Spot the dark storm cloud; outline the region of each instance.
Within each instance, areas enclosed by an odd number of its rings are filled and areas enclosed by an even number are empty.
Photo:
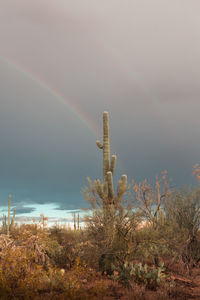
[[[15,207],[16,211],[16,215],[27,214],[31,213],[35,211],[35,208],[33,207],[24,207],[24,206],[20,204],[16,204],[16,202],[13,209],[13,207],[11,209],[11,215],[14,211],[14,209]],[[1,212],[3,213],[7,213],[8,211],[7,207],[6,209],[2,209]],[[12,207],[13,205],[13,204],[12,202]],[[2,205],[2,202],[1,203]]]
[[[23,208],[16,207],[16,215],[27,214],[31,213],[35,211],[35,208],[33,207],[21,207]]]
[[[82,2],[57,0],[9,1],[2,0],[0,13],[0,101],[0,197],[2,205],[7,205],[9,192],[13,195],[13,205],[23,203],[33,204],[57,203],[61,210],[87,206],[80,191],[83,186],[87,185],[86,176],[93,178],[101,177],[102,170],[101,165],[102,154],[95,145],[96,136],[83,122],[43,86],[38,81],[45,81],[49,86],[58,91],[73,105],[75,104],[91,118],[97,127],[98,138],[102,139],[102,112],[107,109],[110,114],[110,123],[112,151],[117,153],[118,159],[115,181],[123,173],[127,173],[129,179],[141,180],[147,177],[153,182],[155,175],[166,169],[177,185],[194,182],[191,175],[193,165],[199,161],[200,146],[199,141],[200,79],[200,20],[199,16],[200,2],[181,0],[170,1],[150,0],[120,0],[102,1],[86,0]],[[33,75],[27,75],[12,65],[12,60]],[[7,57],[11,65],[2,60],[1,57]]]

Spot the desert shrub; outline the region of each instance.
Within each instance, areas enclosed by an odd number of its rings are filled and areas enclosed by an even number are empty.
[[[176,191],[167,198],[167,201],[165,201],[165,213],[167,218],[170,222],[175,223],[181,228],[185,228],[184,229],[188,235],[192,237],[196,235],[200,225],[200,191],[199,189],[191,190],[192,189],[186,190],[186,188],[185,188],[178,191]]]
[[[38,235],[42,236],[46,236],[46,231],[44,231],[37,225],[39,224],[21,224],[20,226],[16,224],[13,229],[11,233],[11,237],[15,240],[22,240],[23,238],[26,239],[28,233],[28,236],[34,235],[34,236]]]
[[[47,271],[40,265],[35,262],[35,253],[29,249],[22,247],[12,247],[4,250],[1,254],[0,275],[0,287],[1,299],[26,299],[30,298],[31,299],[38,294],[38,290],[46,287],[47,281]]]
[[[165,216],[163,211],[164,203],[167,197],[171,194],[171,190],[170,185],[167,179],[167,172],[163,170],[162,174],[162,178],[160,180],[157,175],[156,178],[155,189],[146,179],[138,184],[134,181],[132,182],[134,194],[133,200],[134,202],[134,208],[140,213],[144,223],[152,225],[155,229],[160,225],[164,224],[165,220]]]
[[[169,224],[169,228],[172,228],[172,231],[174,231],[174,244],[176,244],[177,252],[179,256],[183,262],[189,269],[195,265],[200,259],[200,242],[198,238],[198,234],[200,223],[200,189],[186,190],[185,188],[175,192],[166,200],[165,205],[166,222]],[[169,239],[169,245],[171,242]],[[179,238],[179,244],[178,241],[178,236]]]
[[[49,237],[54,240],[55,240],[60,244],[62,243],[63,237],[63,228],[58,226],[59,225],[55,225],[53,226],[48,229]]]
[[[68,269],[72,268],[76,258],[78,257],[82,260],[84,260],[85,256],[84,255],[84,248],[87,247],[87,242],[85,238],[84,232],[81,230],[73,230],[69,228],[60,228],[56,226],[53,226],[55,227],[49,229],[49,236],[50,242],[48,243],[49,247],[51,244],[51,257],[54,256],[54,260],[56,264],[60,267],[67,267]]]
[[[154,259],[159,256],[166,259],[168,258],[173,263],[174,261],[181,260],[189,270],[200,260],[200,245],[198,237],[198,233],[200,222],[200,191],[197,189],[182,189],[175,191],[171,190],[166,179],[166,173],[164,173],[162,179],[162,186],[157,177],[156,182],[156,189],[152,188],[150,184],[146,180],[139,184],[134,184],[135,200],[134,198],[135,207],[141,214],[143,219],[146,224],[143,228],[139,228],[135,237],[135,259]]]
[[[98,209],[94,210],[92,215],[88,216],[86,220],[86,231],[87,237],[90,242],[87,249],[85,249],[88,254],[89,263],[93,264],[103,272],[110,274],[112,273],[111,265],[119,262],[123,262],[131,256],[131,252],[134,251],[133,242],[134,244],[134,236],[137,225],[139,221],[137,214],[134,213],[130,207],[121,204],[114,208],[113,207],[113,212],[109,216],[108,212],[105,212],[105,208],[99,206]]]
[[[112,273],[111,265],[120,262],[124,262],[131,256],[134,251],[134,237],[137,227],[141,220],[139,214],[133,210],[132,204],[129,198],[129,186],[127,186],[127,179],[125,175],[123,175],[118,185],[115,195],[113,194],[112,204],[106,191],[100,193],[99,188],[100,181],[94,180],[94,185],[90,179],[88,179],[89,187],[86,187],[82,192],[91,205],[91,214],[85,218],[86,225],[85,229],[87,238],[90,242],[87,250],[89,261],[89,263],[94,265],[102,271],[108,274]]]
[[[104,296],[107,286],[103,281],[101,285],[101,278],[94,284],[89,285],[88,283],[96,280],[96,275],[94,270],[84,263],[78,257],[74,257],[74,263],[70,270],[59,269],[57,261],[52,263],[52,258],[56,253],[58,245],[55,240],[50,241],[46,240],[43,244],[39,244],[36,236],[30,236],[27,240],[21,239],[20,244],[6,235],[0,237],[0,262],[0,298],[4,300],[11,299],[49,299],[50,295],[52,295],[53,299],[75,299],[98,299]],[[23,236],[29,236],[30,232],[26,231]],[[46,242],[52,242],[49,244]]]
[[[0,237],[0,290],[2,300],[3,299],[32,299],[38,294],[40,290],[46,288],[48,276],[48,271],[51,267],[49,262],[49,258],[46,252],[44,241],[45,233],[38,231],[37,234],[33,234],[29,226],[23,226],[13,233],[14,239],[12,236],[2,235]]]
[[[46,253],[50,260],[50,262],[52,266],[56,266],[60,268],[66,267],[65,266],[67,262],[67,259],[64,251],[62,246],[55,240],[48,238],[45,242],[45,249]]]
[[[170,239],[173,231],[170,231],[167,224],[166,219],[164,208],[164,204],[168,196],[171,195],[171,189],[167,180],[167,174],[165,170],[162,174],[161,181],[157,176],[156,179],[155,188],[149,184],[147,179],[137,185],[133,180],[133,205],[135,210],[140,216],[142,221],[137,228],[134,238],[134,247],[135,249],[133,259],[136,260],[143,261],[148,260],[158,265],[158,261],[160,256],[164,257],[169,256],[174,254],[174,249],[169,247],[167,242],[170,235]]]
[[[78,299],[82,300],[87,299],[101,299],[106,293],[107,288],[107,284],[104,280],[96,278],[96,274],[94,270],[88,267],[88,265],[80,261],[80,258],[76,258],[75,262],[72,268],[64,273],[61,269],[53,270],[50,275],[49,286],[48,284],[49,291],[56,291],[59,296],[58,300],[59,299],[66,299],[73,300]]]

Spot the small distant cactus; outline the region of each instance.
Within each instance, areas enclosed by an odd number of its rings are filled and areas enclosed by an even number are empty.
[[[74,226],[74,230],[80,230],[80,221],[79,212],[76,218],[76,214],[74,211],[73,216]]]
[[[79,214],[78,212],[77,221],[77,229],[80,230],[80,219]]]
[[[40,214],[40,222],[42,226],[42,229],[45,230],[45,228],[47,225],[48,224],[44,222],[47,221],[48,219],[48,218],[47,216],[46,218],[44,214]]]
[[[6,220],[6,215],[3,215],[2,226],[3,232],[4,230],[9,237],[10,233],[10,232],[14,224],[15,217],[16,211],[16,209],[14,209],[12,220],[10,222],[11,217],[10,219],[11,203],[11,195],[9,195],[8,208],[8,216]]]

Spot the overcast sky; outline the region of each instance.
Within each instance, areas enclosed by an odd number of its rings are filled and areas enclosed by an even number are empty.
[[[56,216],[63,216],[63,211],[87,206],[79,190],[87,184],[86,177],[102,178],[102,152],[95,146],[96,139],[102,139],[102,111],[107,110],[110,115],[111,150],[117,154],[118,162],[115,176],[116,180],[122,174],[127,174],[129,183],[133,178],[138,182],[146,178],[153,183],[155,175],[166,169],[176,187],[193,183],[192,173],[193,165],[200,162],[199,115],[200,107],[200,2],[196,0],[88,0],[81,1],[70,0],[0,0],[0,198],[2,209],[7,204],[8,194],[11,193],[18,213],[33,216],[38,214],[38,209],[43,204],[51,206]]]

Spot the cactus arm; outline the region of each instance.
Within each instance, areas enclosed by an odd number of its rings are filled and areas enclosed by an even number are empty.
[[[97,139],[96,144],[100,149],[103,149],[103,146],[99,140],[98,141]]]
[[[112,155],[111,161],[110,172],[111,170],[113,176],[114,172],[116,164],[117,156],[116,155]]]
[[[108,199],[110,204],[113,203],[114,196],[113,181],[112,173],[110,170],[108,173],[107,171],[107,175],[108,189]]]
[[[123,174],[125,175],[122,175],[120,180],[118,182],[118,191],[117,195],[119,199],[120,200],[123,196],[125,193],[127,189],[127,175]]]
[[[126,190],[127,188],[127,175],[125,174],[124,173],[121,177],[122,184],[124,189]]]

